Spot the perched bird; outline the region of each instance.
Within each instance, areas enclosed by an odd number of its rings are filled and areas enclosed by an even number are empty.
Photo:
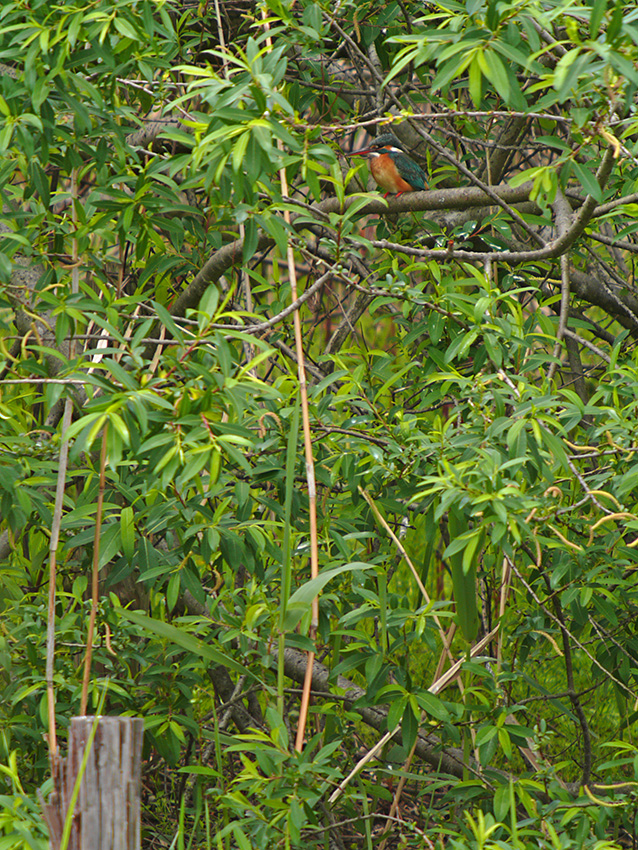
[[[366,155],[370,158],[370,166],[373,177],[377,183],[385,192],[384,198],[391,194],[399,195],[405,192],[427,189],[427,179],[423,170],[406,152],[400,141],[392,133],[386,133],[377,137],[366,147],[345,156]]]

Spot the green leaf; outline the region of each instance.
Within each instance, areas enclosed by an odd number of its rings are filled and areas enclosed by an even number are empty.
[[[476,561],[472,562],[466,571],[462,551],[455,546],[449,557],[450,570],[452,578],[453,591],[458,624],[466,640],[470,643],[474,641],[478,632],[479,620],[478,616],[476,580]],[[448,526],[450,541],[449,549],[464,540],[468,530],[468,521],[459,505],[451,505],[448,511]]]
[[[431,86],[433,93],[444,88],[453,80],[460,76],[472,61],[473,55],[470,51],[468,54],[464,54],[458,55],[446,62],[437,72]]]
[[[99,541],[99,553],[98,564],[100,569],[104,568],[117,554],[120,550],[121,544],[120,528],[118,523],[114,522],[110,522],[103,527]]]
[[[511,62],[515,63],[529,72],[532,71],[538,74],[543,69],[539,62],[534,61],[529,54],[524,53],[515,46],[501,38],[492,42],[493,49],[497,51]]]
[[[246,154],[246,150],[251,137],[250,130],[246,130],[238,136],[238,138],[233,145],[232,152],[232,160],[234,172],[239,172],[243,170],[243,162]]]
[[[64,435],[67,440],[71,441],[86,429],[84,448],[88,450],[96,436],[101,430],[107,420],[106,414],[99,412],[94,412],[84,416],[72,423],[66,431]]]
[[[512,759],[512,748],[510,736],[506,728],[499,728],[498,733],[498,740],[502,750],[505,755],[508,759]]]
[[[600,202],[602,199],[602,189],[595,176],[588,168],[575,160],[571,160],[571,166],[577,177],[587,194],[592,196],[596,200]]]
[[[332,579],[346,572],[359,571],[366,571],[374,568],[372,564],[361,562],[354,562],[326,570],[317,577],[306,582],[293,593],[288,601],[284,625],[285,630],[293,630],[299,622],[303,614],[307,612],[312,601]]]
[[[286,256],[289,234],[286,226],[282,219],[271,215],[264,215],[261,219],[262,226],[273,238],[282,257]]]
[[[393,62],[391,70],[383,82],[384,87],[395,77],[403,71],[405,67],[411,63],[418,67],[429,59],[433,52],[433,47],[427,44],[425,39],[417,36],[416,39],[410,38],[411,43],[400,51]],[[388,42],[400,43],[402,39],[396,38],[389,38]],[[412,42],[417,41],[416,45]]]
[[[415,361],[407,364],[391,375],[377,392],[374,397],[374,402],[377,403],[381,397],[385,395],[390,388],[400,381],[405,374],[413,370],[418,365]]]
[[[468,82],[470,94],[474,106],[478,109],[482,101],[482,83],[483,75],[478,55],[475,55],[473,58],[469,68]]]
[[[479,729],[476,735],[475,744],[476,746],[480,746],[485,743],[489,741],[496,736],[498,732],[498,728],[495,726],[484,726]]]
[[[406,749],[410,749],[413,745],[417,737],[419,726],[418,720],[409,701],[406,704],[401,723],[402,733],[402,744]]]
[[[553,88],[558,94],[558,98],[561,103],[567,100],[578,87],[579,79],[587,75],[591,61],[590,55],[585,53],[581,53],[579,48],[575,48],[566,54],[559,60],[554,77],[553,84]]]
[[[173,611],[178,600],[181,581],[180,573],[175,573],[170,578],[167,586],[166,595],[166,602],[168,611]]]
[[[206,290],[199,303],[199,310],[210,318],[214,317],[218,307],[219,301],[219,289],[217,284],[211,284]]]
[[[160,320],[174,338],[177,340],[183,341],[183,335],[181,329],[176,324],[173,318],[163,305],[155,301],[151,301],[152,305],[156,312]]]
[[[116,16],[113,22],[115,27],[120,34],[127,38],[129,38],[134,41],[140,41],[140,35],[128,21],[122,17]]]
[[[132,506],[122,508],[120,516],[120,533],[123,553],[127,559],[132,560],[135,549],[135,536],[134,513]]]
[[[499,821],[504,821],[508,815],[510,810],[510,788],[509,784],[498,786],[494,795],[493,809],[495,817]]]
[[[607,8],[607,0],[594,0],[591,11],[589,32],[591,39],[595,39],[599,36],[600,25]]]
[[[416,694],[416,698],[421,709],[427,713],[431,717],[439,721],[448,722],[450,719],[450,713],[442,700],[433,694],[421,691]]]
[[[502,61],[498,54],[490,49],[488,49],[478,54],[479,62],[483,73],[492,84],[501,97],[509,104],[511,91],[510,80]]]

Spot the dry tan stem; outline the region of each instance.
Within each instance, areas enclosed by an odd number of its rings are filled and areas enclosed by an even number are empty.
[[[427,604],[431,604],[431,600],[427,591],[416,569],[403,545],[380,512],[374,501],[367,492],[366,490],[359,486],[359,491],[369,505],[378,521],[383,527],[389,535],[402,556],[405,560],[413,575],[420,591]],[[443,645],[447,650],[448,657],[451,658],[445,632],[438,616],[434,613],[433,618],[437,626]]]
[[[444,668],[446,658],[450,658],[450,649],[457,627],[456,623],[452,622],[445,637],[444,647],[440,655],[436,670],[433,678],[437,679],[442,675]]]
[[[502,578],[500,588],[499,611],[499,624],[504,615],[511,582],[511,567],[508,559],[504,557],[502,565]],[[502,663],[502,655],[503,633],[500,631],[497,642],[497,670],[500,671]]]
[[[416,749],[418,739],[416,737],[409,754],[403,767],[404,774],[400,777],[391,806],[389,814],[389,818],[394,818],[397,812],[403,789],[407,781],[407,773],[411,765]],[[392,820],[388,820],[385,825],[382,834],[385,836],[382,840],[379,846],[379,850],[384,850],[390,837],[388,834],[392,824]]]

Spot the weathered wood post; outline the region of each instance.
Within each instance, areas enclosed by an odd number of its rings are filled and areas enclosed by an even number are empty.
[[[79,783],[79,793],[73,810],[72,825],[67,850],[141,850],[141,760],[144,722],[141,718],[119,717],[76,717],[71,720],[67,758],[56,758],[53,768],[55,791],[43,806],[45,819],[49,829],[51,850],[60,850],[65,822],[92,729],[97,719],[95,736],[89,751],[85,769]]]

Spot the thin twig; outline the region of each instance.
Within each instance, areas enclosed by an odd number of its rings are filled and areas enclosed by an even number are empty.
[[[504,558],[502,564],[502,575],[500,589],[499,607],[498,620],[500,624],[504,616],[511,583],[511,568],[508,559]],[[503,630],[499,634],[497,644],[497,669],[500,671],[502,663]]]
[[[388,533],[399,552],[406,562],[414,577],[417,585],[427,605],[431,605],[431,599],[416,569],[405,548],[390,526],[385,519],[374,501],[365,489],[359,485],[359,491],[370,507],[377,520]],[[437,615],[433,613],[433,618],[437,626],[444,647],[447,647],[446,633]],[[451,657],[448,647],[448,656]]]
[[[587,348],[599,357],[604,361],[609,364],[611,363],[611,358],[601,349],[590,341],[567,328],[564,328],[564,336],[573,340],[579,344]]]

